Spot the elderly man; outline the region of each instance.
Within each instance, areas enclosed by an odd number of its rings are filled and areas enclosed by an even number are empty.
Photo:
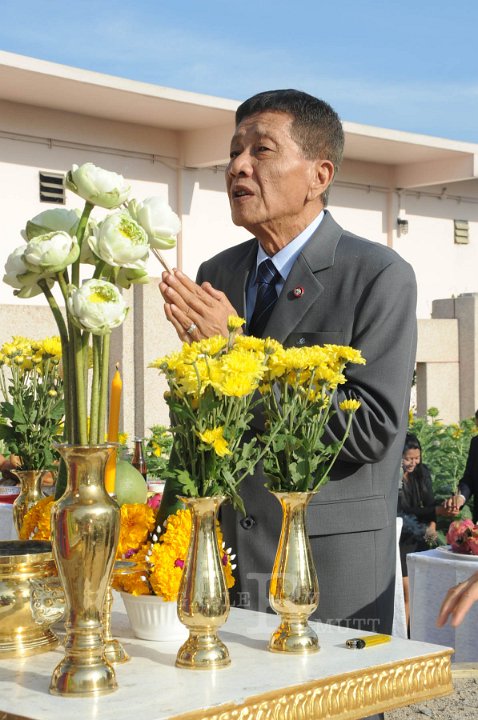
[[[309,505],[308,528],[320,585],[320,602],[315,618],[366,630],[391,632],[393,613],[396,511],[400,460],[406,430],[416,339],[416,289],[413,271],[392,249],[368,241],[340,228],[326,209],[329,189],[342,157],[344,136],[339,117],[327,103],[294,89],[259,93],[238,107],[226,178],[233,223],[245,227],[254,237],[213,257],[200,266],[196,284],[180,272],[164,273],[160,287],[165,303],[165,312],[182,340],[196,340],[218,333],[227,335],[226,322],[231,312],[247,318],[247,333],[275,338],[287,346],[332,343],[350,345],[361,350],[368,364],[347,370],[348,383],[338,393],[338,402],[351,395],[363,403],[354,419],[352,430],[329,481]],[[280,506],[265,488],[260,466],[243,484],[241,492],[247,512],[246,518],[225,507],[222,520],[226,541],[238,553],[236,604],[256,609],[267,609],[267,588],[281,525]],[[329,441],[341,436],[344,428],[339,413],[328,429]],[[263,301],[265,284],[267,300],[258,310],[255,304]]]

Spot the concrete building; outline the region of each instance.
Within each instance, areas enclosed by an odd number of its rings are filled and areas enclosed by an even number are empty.
[[[142,83],[0,52],[0,194],[2,225],[0,267],[21,240],[19,233],[29,218],[52,206],[47,189],[73,165],[89,161],[122,174],[131,182],[135,198],[164,195],[182,219],[182,231],[176,250],[168,251],[168,261],[194,276],[199,263],[219,250],[247,238],[247,232],[231,224],[223,174],[234,124],[234,112],[239,102]],[[478,145],[345,122],[345,160],[330,195],[330,210],[339,223],[359,234],[396,249],[416,269],[419,291],[419,334],[417,403],[420,414],[434,404],[446,422],[471,415],[478,406],[477,325],[476,303],[478,255]],[[149,286],[138,286],[127,293],[132,309],[124,327],[114,333],[112,362],[120,361],[124,378],[123,428],[130,434],[140,434],[153,423],[168,421],[162,395],[164,388],[155,371],[145,368],[150,361],[174,348],[178,342],[163,317],[161,300],[154,279]],[[17,333],[37,337],[56,332],[53,320],[41,297],[29,301],[15,299],[10,288],[0,283],[0,343]],[[162,271],[155,258],[149,259],[149,273],[154,278]],[[65,207],[81,207],[79,199],[67,191]],[[95,217],[100,219],[102,210],[95,209]]]

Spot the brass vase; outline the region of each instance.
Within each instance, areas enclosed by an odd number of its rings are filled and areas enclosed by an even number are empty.
[[[57,647],[59,640],[50,628],[63,614],[61,599],[55,603],[51,592],[47,601],[42,604],[42,596],[47,593],[49,583],[56,579],[56,570],[50,543],[45,541],[26,540],[0,541],[0,658],[9,657],[20,658],[47,651]]]
[[[54,671],[51,679],[50,692],[57,695],[80,696],[90,696],[108,693],[118,689],[114,669],[105,656],[104,632],[102,622],[105,602],[113,568],[120,527],[120,513],[118,505],[104,489],[104,472],[107,460],[113,449],[114,445],[81,446],[63,445],[58,447],[67,467],[67,486],[63,495],[53,506],[51,518],[52,545],[54,556],[65,593],[66,606],[65,639],[65,655]]]
[[[192,520],[191,535],[177,601],[177,610],[179,618],[189,631],[189,637],[178,651],[176,661],[178,667],[192,669],[209,669],[225,667],[231,663],[227,648],[217,635],[218,628],[223,625],[228,616],[230,608],[229,597],[216,534],[217,511],[225,497],[218,497],[180,498],[191,511]]]
[[[13,470],[12,473],[17,476],[20,482],[21,489],[19,494],[13,504],[13,520],[18,537],[19,537],[25,515],[37,502],[45,496],[41,489],[41,482],[43,470]]]
[[[312,653],[319,650],[318,636],[308,623],[308,619],[318,606],[319,598],[318,578],[313,561],[306,526],[306,512],[307,506],[314,493],[310,492],[273,492],[281,505],[283,514],[281,533],[272,573],[269,595],[269,601],[273,609],[281,617],[281,623],[270,638],[269,649],[274,652],[303,653]]]

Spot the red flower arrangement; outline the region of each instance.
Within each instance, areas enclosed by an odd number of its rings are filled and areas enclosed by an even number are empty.
[[[446,539],[447,543],[451,546],[451,550],[456,553],[478,555],[478,526],[469,519],[457,520],[451,523],[447,533]]]

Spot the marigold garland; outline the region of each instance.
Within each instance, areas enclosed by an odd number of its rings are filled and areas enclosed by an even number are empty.
[[[50,514],[51,508],[54,498],[51,496],[40,499],[35,505],[29,509],[24,518],[20,532],[20,540],[50,540],[51,529],[50,522]]]
[[[125,555],[137,562],[138,570],[130,574],[116,576],[113,585],[115,589],[135,595],[156,595],[161,597],[166,601],[175,601],[178,595],[184,563],[188,548],[191,529],[191,512],[186,509],[180,509],[168,518],[165,531],[158,537],[153,535],[153,542],[147,542],[135,552],[132,552],[131,543]],[[234,566],[230,563],[234,558],[226,550],[221,550],[223,567],[228,588],[232,587],[235,582],[232,572]],[[219,548],[223,548],[223,538],[219,523],[217,523],[217,535]]]
[[[117,590],[127,592],[134,595],[158,595],[166,601],[176,601],[191,533],[191,512],[186,509],[181,509],[167,519],[165,531],[158,536],[153,533],[155,526],[155,512],[148,504],[122,504],[121,509],[121,523],[120,536],[116,558],[134,559],[137,569],[133,573],[114,576],[113,587]],[[20,539],[50,540],[51,529],[50,524],[51,505],[54,501],[54,497],[46,497],[37,502],[25,515],[20,533]],[[229,551],[223,550],[224,542],[219,523],[216,524],[216,531],[227,588],[234,587],[233,562],[235,556],[231,556]]]

